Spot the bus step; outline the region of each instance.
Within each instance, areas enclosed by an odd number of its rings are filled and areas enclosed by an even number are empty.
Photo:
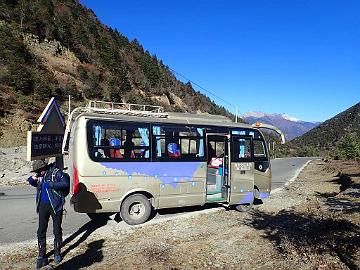
[[[215,202],[224,201],[226,200],[222,197],[209,197],[211,198],[207,197],[207,201],[210,202]]]
[[[211,195],[218,194],[222,192],[221,189],[219,190],[209,190],[207,191],[207,195]]]

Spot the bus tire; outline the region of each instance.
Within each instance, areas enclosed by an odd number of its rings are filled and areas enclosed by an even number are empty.
[[[127,224],[132,225],[136,225],[141,224],[145,222],[149,219],[152,209],[151,203],[147,197],[141,194],[133,194],[126,198],[122,204],[120,210],[120,215],[123,221],[124,220]]]
[[[240,204],[235,206],[235,209],[239,212],[247,212],[252,208],[252,204],[248,203],[249,204]]]

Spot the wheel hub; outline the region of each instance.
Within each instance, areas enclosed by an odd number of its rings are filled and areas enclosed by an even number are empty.
[[[139,202],[135,202],[137,203],[132,204],[130,208],[129,214],[133,217],[135,218],[139,218],[144,214],[145,210],[145,208],[143,204]]]

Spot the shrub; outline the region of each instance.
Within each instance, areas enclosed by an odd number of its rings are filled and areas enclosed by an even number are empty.
[[[34,87],[34,82],[32,73],[27,67],[20,65],[18,65],[14,63],[15,64],[10,64],[8,67],[8,72],[7,79],[8,85],[13,87],[17,92],[20,92],[24,94],[29,94],[33,93]]]
[[[88,73],[86,69],[85,69],[83,65],[78,65],[77,68],[77,73],[78,73],[81,80],[85,81],[89,79]]]
[[[70,78],[69,78],[64,86],[60,87],[62,92],[62,96],[66,101],[69,95],[71,95],[75,100],[79,100],[81,99],[81,95],[77,89],[76,83],[74,79]]]
[[[347,134],[340,140],[339,145],[339,151],[342,158],[347,159],[356,159],[360,158],[360,141],[359,136],[355,133],[351,133],[353,134]]]
[[[91,99],[101,100],[103,97],[103,89],[101,88],[99,84],[92,84],[84,93],[86,97],[86,98]]]
[[[120,92],[119,89],[115,88],[111,88],[109,89],[109,93],[110,101],[113,102],[122,102],[122,97]]]
[[[30,112],[34,110],[34,103],[31,97],[30,96],[18,95],[17,102],[18,100],[18,104],[22,107],[22,109],[28,112]]]

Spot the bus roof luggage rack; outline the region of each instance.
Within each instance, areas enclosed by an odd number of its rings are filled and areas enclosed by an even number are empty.
[[[204,121],[214,123],[218,122],[222,123],[226,122],[228,123],[232,123],[233,121],[227,117],[225,116],[220,115],[204,114],[181,113],[176,112],[169,112],[168,117],[170,119],[185,119],[193,121]]]
[[[164,112],[164,108],[162,106],[158,106],[142,104],[119,103],[99,101],[89,101],[88,108],[89,112],[92,112],[108,114],[122,114],[134,116],[141,116],[148,117],[146,116],[164,118],[168,117],[168,114]]]
[[[63,140],[62,149],[62,154],[68,153],[69,133],[70,135],[72,122],[76,115],[78,115],[82,113],[91,112],[103,114],[118,115],[140,116],[143,117],[152,117],[167,118],[168,114],[164,112],[164,108],[162,106],[158,106],[142,104],[119,103],[100,101],[89,101],[88,106],[84,107],[78,107],[73,110],[68,116],[66,127]]]

